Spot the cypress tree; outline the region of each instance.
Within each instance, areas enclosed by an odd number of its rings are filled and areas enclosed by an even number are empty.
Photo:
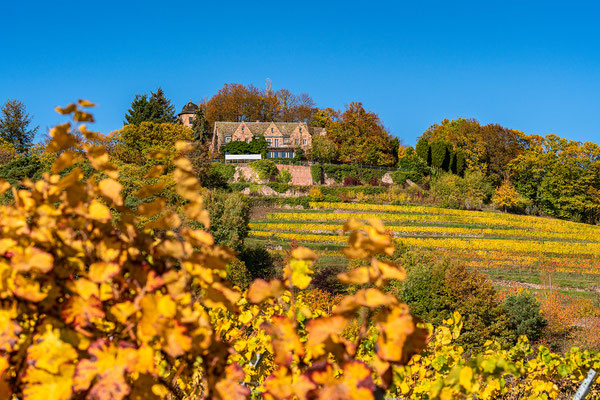
[[[32,118],[26,111],[25,105],[17,99],[10,99],[2,106],[0,118],[0,137],[14,146],[17,152],[26,154],[32,145],[34,136],[40,126],[29,128]]]
[[[194,133],[194,140],[203,143],[207,143],[211,138],[210,125],[204,114],[202,107],[198,107],[197,111],[196,111],[192,125],[192,129]]]

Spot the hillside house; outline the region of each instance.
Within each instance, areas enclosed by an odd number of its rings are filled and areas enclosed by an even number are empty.
[[[312,137],[316,134],[324,134],[324,128],[310,127],[302,122],[215,122],[212,143],[213,151],[218,152],[221,146],[232,141],[244,141],[249,142],[263,135],[268,143],[268,158],[291,158],[295,156],[296,151],[300,148],[306,152],[310,150],[312,145]]]

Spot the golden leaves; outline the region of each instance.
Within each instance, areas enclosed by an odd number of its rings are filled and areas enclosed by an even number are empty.
[[[35,269],[41,272],[46,273],[50,271],[53,267],[54,259],[52,255],[44,251],[34,247],[23,248],[18,246],[12,249],[14,255],[11,259],[11,265],[16,271],[25,272]]]
[[[262,302],[268,298],[274,297],[276,298],[282,295],[284,291],[283,284],[278,280],[273,280],[268,282],[264,280],[260,279],[256,279],[251,285],[248,290],[247,295],[249,301],[257,304]]]
[[[88,210],[88,214],[90,218],[99,221],[104,222],[108,222],[111,218],[111,214],[109,208],[104,205],[97,200],[91,200]]]
[[[311,281],[311,276],[313,272],[311,267],[316,257],[315,253],[306,248],[300,247],[293,250],[291,254],[291,258],[284,270],[284,278],[288,284],[288,285],[295,286],[301,289],[307,288]]]
[[[0,351],[9,352],[13,350],[19,339],[18,335],[22,332],[22,328],[17,322],[13,320],[17,315],[15,304],[12,307],[7,309],[3,308],[0,309]]]
[[[62,311],[62,315],[66,323],[71,324],[76,327],[85,327],[89,325],[97,319],[103,319],[105,314],[102,308],[102,303],[98,297],[94,296],[90,296],[86,298],[76,295],[70,298],[63,307]]]
[[[266,322],[260,327],[263,329],[271,336],[271,342],[274,353],[274,361],[278,364],[288,366],[296,359],[297,360],[304,355],[304,348],[297,335],[295,323],[288,318],[283,316],[272,316],[272,323]]]
[[[119,182],[111,178],[107,178],[102,180],[98,183],[98,187],[101,193],[105,198],[110,199],[115,206],[123,206],[123,200],[121,196],[122,186]]]
[[[113,263],[102,261],[94,263],[89,266],[89,272],[88,276],[91,281],[98,283],[102,283],[110,279],[114,276],[120,271],[120,267],[117,263]]]
[[[75,369],[74,362],[77,358],[77,353],[71,345],[60,340],[60,335],[58,329],[53,329],[51,325],[47,325],[44,334],[36,334],[32,346],[28,348],[27,356],[28,366],[23,380],[25,384],[23,391],[24,400],[66,400],[71,398],[73,377]]]

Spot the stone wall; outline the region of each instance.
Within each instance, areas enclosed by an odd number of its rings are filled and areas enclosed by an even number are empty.
[[[309,166],[293,165],[276,164],[279,171],[285,169],[289,171],[292,176],[292,181],[290,182],[292,185],[305,186],[309,186],[313,184],[312,178]]]

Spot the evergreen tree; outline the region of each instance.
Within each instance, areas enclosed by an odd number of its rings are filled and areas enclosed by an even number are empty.
[[[149,106],[149,102],[146,94],[142,95],[137,94],[134,99],[128,112],[125,117],[124,125],[131,124],[139,124],[145,121],[151,121],[151,115]]]
[[[208,121],[205,116],[204,111],[202,107],[198,107],[193,120],[192,129],[194,133],[194,140],[200,142],[204,144],[209,142],[211,138],[210,126]]]
[[[32,118],[26,111],[25,105],[17,99],[10,99],[2,106],[0,118],[0,137],[14,146],[17,152],[26,154],[32,145],[34,136],[40,126],[29,128]]]
[[[165,96],[161,88],[159,87],[156,92],[153,92],[149,100],[149,107],[150,111],[151,121],[161,123],[176,123],[178,119],[175,113],[175,108]]]
[[[124,125],[131,124],[139,124],[146,121],[160,123],[177,123],[177,118],[174,106],[170,104],[170,100],[166,98],[161,88],[159,87],[156,92],[151,92],[150,99],[146,94],[140,95],[136,95],[127,114],[125,116]]]

